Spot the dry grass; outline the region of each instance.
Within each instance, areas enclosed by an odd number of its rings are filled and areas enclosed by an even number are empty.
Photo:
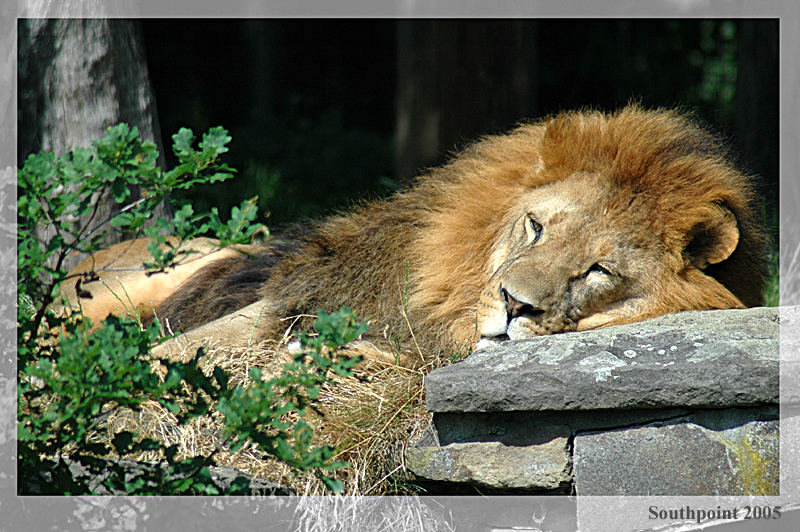
[[[418,497],[389,497],[385,498],[365,497],[302,497],[295,512],[296,531],[305,532],[349,532],[354,530],[375,531],[386,530],[406,532],[450,532],[456,530],[451,516],[439,514]]]
[[[335,377],[324,387],[316,404],[321,415],[314,415],[307,419],[314,427],[320,444],[329,445],[339,450],[336,459],[351,464],[329,475],[344,481],[344,495],[362,495],[411,494],[414,489],[408,484],[403,459],[404,449],[410,440],[422,434],[431,419],[424,402],[423,376],[431,367],[412,370],[387,362],[371,362],[358,367],[355,377]],[[109,417],[107,425],[110,436],[121,430],[130,430],[161,441],[167,445],[178,444],[178,458],[210,454],[222,445],[222,415],[216,414],[193,420],[185,425],[178,425],[174,416],[156,402],[148,402],[136,416],[129,411],[115,412]],[[312,473],[293,471],[285,465],[265,456],[252,445],[246,446],[234,455],[222,449],[216,455],[217,464],[234,467],[248,474],[292,488],[296,493],[306,495],[322,495],[326,493],[323,484]],[[248,383],[250,367],[259,367],[266,378],[278,374],[287,356],[282,345],[276,342],[266,342],[249,348],[209,348],[204,364],[209,369],[217,365],[229,373],[231,386]],[[163,458],[152,452],[132,457],[141,460],[159,460]]]

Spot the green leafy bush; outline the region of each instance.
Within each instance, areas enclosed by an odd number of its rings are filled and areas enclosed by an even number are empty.
[[[157,324],[146,327],[132,318],[110,317],[94,331],[89,320],[57,310],[62,282],[88,282],[96,278],[96,271],[71,278],[63,267],[68,255],[96,251],[105,239],[104,222],[134,236],[150,236],[152,260],[145,265],[153,276],[171,269],[189,255],[180,245],[189,238],[209,233],[219,238],[221,246],[251,241],[261,226],[256,223],[255,197],[232,209],[228,222],[222,222],[217,211],[196,215],[189,204],[176,209],[173,220],[153,219],[153,210],[173,190],[232,178],[235,171],[219,160],[231,139],[223,128],[212,128],[196,146],[193,132],[182,128],[173,138],[178,166],[166,172],[156,165],[158,154],[153,143],[140,141],[137,129],[120,123],[89,149],[76,149],[59,158],[48,152],[29,156],[18,176],[18,354],[18,456],[20,491],[54,494],[84,494],[96,491],[98,480],[113,493],[142,494],[194,494],[249,493],[249,483],[243,476],[225,489],[211,477],[210,469],[218,452],[234,452],[247,442],[295,468],[314,471],[334,493],[343,487],[326,473],[344,465],[334,460],[334,449],[314,444],[314,431],[303,418],[330,374],[350,375],[357,358],[340,355],[339,347],[365,330],[347,309],[331,315],[321,313],[316,325],[320,336],[302,338],[306,353],[295,358],[276,379],[262,380],[259,370],[252,369],[250,383],[232,386],[224,369],[201,367],[202,349],[188,363],[154,358],[148,352],[162,337]],[[144,403],[155,401],[175,415],[179,424],[217,411],[226,418],[222,444],[208,455],[177,460],[177,448],[123,429],[110,435],[106,420],[115,410],[139,411]],[[132,456],[145,451],[157,451],[167,465],[133,473],[124,460],[110,461],[106,458]],[[110,194],[121,208],[109,220],[96,220],[98,201]],[[166,228],[179,238],[177,246],[164,246]],[[71,472],[76,464],[89,474],[78,477]],[[139,188],[139,198],[131,201],[132,185]]]

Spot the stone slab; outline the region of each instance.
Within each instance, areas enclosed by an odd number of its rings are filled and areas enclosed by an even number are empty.
[[[425,386],[428,409],[434,412],[475,412],[699,407],[737,407],[777,403],[779,399],[779,341],[780,313],[777,308],[756,308],[742,310],[694,311],[677,313],[642,322],[577,333],[569,333],[498,344],[475,352],[463,361],[431,372],[426,378]]]
[[[529,490],[553,490],[558,493],[569,492],[570,469],[585,466],[584,471],[596,471],[601,481],[608,475],[600,466],[614,468],[619,459],[612,454],[602,455],[608,440],[617,441],[620,432],[630,435],[642,449],[631,446],[629,450],[637,456],[660,457],[664,446],[682,462],[685,442],[691,448],[693,438],[686,438],[672,427],[677,424],[688,423],[721,434],[719,442],[725,442],[740,456],[747,457],[740,432],[778,422],[778,406],[691,411],[685,409],[611,411],[539,412],[475,413],[436,413],[430,428],[406,453],[406,465],[418,478],[439,483],[438,488],[446,491],[462,485],[476,485],[496,489],[521,488]],[[722,449],[705,439],[695,446],[695,459],[706,469],[700,477],[711,478],[710,471],[730,485],[733,477],[715,452]],[[669,475],[653,475],[653,467],[627,472],[654,479],[655,484],[671,489],[676,480],[664,481]],[[777,462],[775,433],[761,464],[774,473]],[[631,436],[638,428],[646,428],[639,440]],[[619,443],[619,452],[626,456],[628,448]],[[572,452],[579,442],[582,454]]]
[[[780,439],[777,420],[754,420],[740,419],[735,411],[708,411],[679,420],[611,431],[578,434],[575,438],[573,459],[575,491],[579,495],[652,496],[683,495],[778,495],[780,491],[779,464]]]
[[[555,490],[568,484],[571,480],[570,456],[567,437],[557,437],[540,445],[520,446],[511,446],[498,442],[455,443],[444,446],[433,445],[413,447],[406,451],[406,464],[409,470],[419,477],[429,480],[458,483],[468,483],[473,486],[504,489]]]

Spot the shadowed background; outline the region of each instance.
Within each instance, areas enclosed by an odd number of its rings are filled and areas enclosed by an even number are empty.
[[[610,111],[635,98],[648,106],[683,106],[730,140],[744,168],[761,176],[769,223],[777,227],[778,85],[778,20],[616,20],[526,20],[141,20],[143,40],[165,142],[182,125],[200,131],[221,124],[230,129],[234,140],[229,158],[242,175],[235,182],[199,191],[190,198],[201,206],[216,205],[226,212],[243,198],[258,194],[262,211],[271,213],[268,224],[280,224],[346,207],[353,198],[374,197],[405,183],[424,167],[441,163],[450,151],[481,134],[504,132],[520,120],[587,106]]]

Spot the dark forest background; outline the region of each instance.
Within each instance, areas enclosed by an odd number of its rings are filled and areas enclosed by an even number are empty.
[[[258,194],[270,225],[326,214],[358,198],[380,196],[407,182],[424,167],[441,163],[452,150],[477,136],[507,130],[520,120],[587,106],[610,111],[634,99],[648,106],[683,106],[732,141],[743,168],[761,176],[770,223],[777,224],[778,69],[777,20],[568,20],[144,20],[142,26],[147,61],[165,139],[183,125],[198,131],[220,124],[230,129],[234,140],[229,158],[241,174],[236,182],[202,190],[190,198],[201,207],[217,205],[225,212],[244,197]]]
[[[455,149],[479,135],[506,131],[519,121],[584,106],[610,111],[634,99],[648,106],[681,106],[731,141],[742,168],[761,176],[767,219],[777,228],[778,138],[778,20],[573,20],[312,20],[228,20],[146,19],[135,22],[131,41],[141,41],[165,146],[171,145],[169,137],[184,125],[199,133],[219,124],[230,130],[233,140],[227,161],[241,172],[236,180],[204,188],[186,197],[200,210],[216,205],[224,214],[244,198],[258,195],[264,222],[274,228],[307,217],[317,217],[345,208],[358,199],[382,196],[403,185],[424,168],[441,163]],[[19,126],[24,139],[26,126],[23,119]]]

